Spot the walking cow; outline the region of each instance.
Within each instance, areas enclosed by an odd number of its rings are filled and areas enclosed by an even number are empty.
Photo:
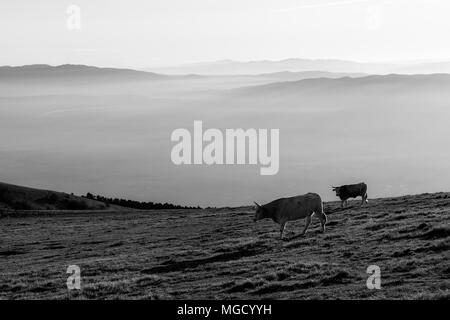
[[[280,238],[283,239],[283,233],[286,223],[290,221],[306,218],[306,223],[302,235],[305,234],[311,221],[312,214],[316,214],[320,220],[323,233],[325,230],[325,225],[327,221],[327,217],[323,211],[323,206],[321,198],[318,194],[312,193],[308,193],[308,194],[285,198],[275,200],[265,205],[260,205],[255,202],[256,210],[254,220],[255,222],[262,219],[269,218],[280,225]]]
[[[336,196],[338,196],[341,200],[341,206],[343,209],[345,203],[346,206],[347,204],[347,200],[350,198],[355,198],[361,195],[362,199],[361,205],[368,202],[367,197],[368,199],[367,190],[367,185],[363,182],[361,182],[361,183],[349,185],[345,185],[338,187],[333,187],[332,185],[332,190],[336,192]]]

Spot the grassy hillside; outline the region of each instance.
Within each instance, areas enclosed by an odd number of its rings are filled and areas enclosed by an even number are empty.
[[[326,233],[321,234],[318,220],[314,218],[306,237],[297,237],[303,226],[303,220],[287,225],[287,241],[278,240],[278,226],[271,221],[252,222],[253,213],[249,208],[208,210],[136,211],[128,214],[112,213],[93,215],[69,215],[49,217],[2,218],[2,240],[0,272],[2,276],[0,298],[78,298],[111,299],[115,298],[226,299],[248,298],[299,299],[448,299],[450,295],[450,269],[449,264],[450,242],[450,193],[440,193],[371,200],[367,206],[362,207],[356,202],[351,202],[349,208],[340,209],[337,202],[325,203],[329,221]],[[81,291],[67,291],[67,265],[77,264],[81,269]],[[381,290],[370,290],[365,286],[369,275],[365,272],[370,264],[381,268]]]
[[[100,210],[118,208],[117,206],[112,207],[102,202],[84,198],[70,194],[65,193],[26,187],[3,183],[0,182],[0,209],[25,210]]]

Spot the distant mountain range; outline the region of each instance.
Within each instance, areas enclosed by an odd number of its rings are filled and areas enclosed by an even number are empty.
[[[227,75],[272,73],[284,71],[298,72],[305,71],[324,71],[338,73],[360,73],[379,74],[400,73],[404,74],[425,73],[450,73],[450,62],[416,63],[369,63],[332,59],[299,59],[295,58],[276,61],[267,60],[240,62],[242,61],[225,60],[173,66],[153,68],[147,68],[144,70],[166,74],[189,74],[212,75]]]
[[[393,73],[406,75],[417,74],[450,73],[450,62],[416,64],[412,65],[375,64],[336,60],[289,59],[280,61],[268,61],[238,62],[226,60],[217,62],[193,64],[184,66],[153,69],[155,72],[116,68],[104,68],[92,66],[67,64],[56,66],[41,64],[18,66],[0,66],[0,82],[9,83],[18,81],[36,83],[43,81],[51,83],[80,83],[89,84],[93,81],[102,82],[124,82],[187,79],[206,79],[210,77],[244,77],[273,82],[294,81],[317,78],[326,78],[333,79],[346,77],[353,78],[359,78],[374,74],[384,75]]]
[[[262,80],[263,82],[292,81],[311,78],[322,78],[359,77],[367,75],[363,73],[337,73],[325,71],[303,71],[299,72],[283,71],[270,73],[254,74],[230,75],[198,75],[194,74],[174,75],[167,75],[144,71],[140,71],[131,69],[107,68],[103,68],[83,65],[67,65],[54,66],[38,64],[13,67],[7,66],[0,66],[0,81],[7,83],[13,82],[38,83],[81,83],[89,84],[95,82],[122,82],[145,81],[186,79],[206,79],[211,77],[218,78],[225,80],[229,77],[237,77],[258,80]]]
[[[400,92],[402,88],[415,88],[423,90],[447,91],[450,86],[450,74],[422,74],[412,75],[390,74],[388,75],[373,75],[351,78],[352,77],[334,78],[312,78],[295,81],[277,82],[261,85],[243,87],[231,90],[231,94],[238,96],[254,96],[259,98],[267,96],[276,96],[282,98],[294,95],[301,95],[306,92],[310,94],[316,91],[319,95],[326,92],[348,90],[356,94],[360,93],[365,90],[375,89],[379,91],[385,89],[385,91],[394,89]]]
[[[287,71],[282,71],[278,72],[268,73],[264,73],[253,75],[246,75],[250,77],[255,77],[275,79],[280,79],[286,81],[293,81],[305,79],[318,78],[332,78],[353,77],[351,78],[358,77],[364,77],[370,74],[364,73],[349,73],[339,72],[317,71],[301,71],[297,72]]]
[[[65,64],[66,65],[53,66],[42,64],[36,64],[34,65],[29,65],[13,67],[9,66],[4,66],[0,67],[0,80],[6,80],[10,81],[17,80],[53,80],[57,81],[64,80],[80,81],[97,80],[102,80],[102,79],[111,81],[118,80],[124,81],[131,80],[137,81],[150,80],[157,80],[166,79],[167,76],[159,74],[129,69],[107,68],[101,68],[92,66]]]
[[[423,63],[400,67],[396,70],[397,73],[404,74],[420,74],[443,73],[450,73],[450,62],[436,62],[432,63]]]

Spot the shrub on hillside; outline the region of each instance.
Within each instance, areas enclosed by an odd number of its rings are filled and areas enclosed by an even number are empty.
[[[64,206],[69,210],[84,210],[88,209],[88,206],[86,202],[82,200],[70,199],[64,201]]]
[[[5,188],[5,189],[0,190],[0,202],[2,202],[8,204],[12,204],[14,199],[13,198],[11,194],[8,189],[9,188]]]
[[[24,200],[18,200],[20,201],[15,201],[9,205],[15,210],[30,210],[34,209],[32,205],[28,202]]]
[[[50,193],[52,194],[47,195],[47,202],[50,204],[55,204],[58,200],[58,196],[54,193]]]

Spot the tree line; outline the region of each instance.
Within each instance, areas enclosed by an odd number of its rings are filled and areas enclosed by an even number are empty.
[[[167,203],[142,202],[133,200],[117,198],[109,198],[99,195],[94,195],[88,192],[84,197],[88,199],[95,200],[103,202],[108,206],[111,204],[135,209],[144,210],[154,210],[177,209],[201,209],[201,206],[194,207],[184,206]]]

